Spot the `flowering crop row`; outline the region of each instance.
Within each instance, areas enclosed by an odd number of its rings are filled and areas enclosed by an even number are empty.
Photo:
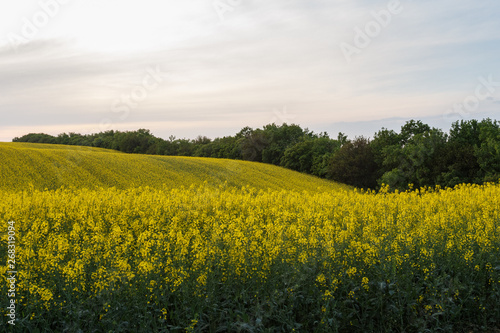
[[[500,327],[500,273],[500,185],[461,185],[453,189],[423,189],[399,193],[366,193],[348,189],[296,191],[200,184],[185,188],[115,188],[0,191],[0,233],[6,245],[7,221],[16,221],[18,272],[18,313],[27,328],[49,322],[55,330],[72,329],[70,323],[89,329],[115,329],[120,322],[124,331],[171,329],[206,330],[277,327],[307,331],[364,330],[456,330],[461,324],[473,330],[482,327]],[[1,248],[0,272],[4,275],[8,269],[6,247]],[[8,293],[4,284],[2,293]]]
[[[343,185],[267,164],[228,160],[224,159],[127,154],[105,149],[59,145],[19,143],[0,143],[0,190],[12,191],[36,189],[41,190],[56,190],[63,186],[68,188],[89,188],[93,189],[114,187],[124,189],[149,186],[155,188],[177,188],[181,186],[200,185],[205,183],[217,186],[226,183],[230,186],[251,186],[257,188],[270,188],[276,190],[333,190],[349,187]]]

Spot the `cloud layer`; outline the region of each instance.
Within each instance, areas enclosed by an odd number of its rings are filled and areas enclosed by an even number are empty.
[[[316,131],[346,131],[353,135],[372,135],[374,130],[365,124],[383,124],[384,119],[426,119],[437,124],[448,124],[455,120],[496,114],[500,97],[500,86],[494,88],[490,95],[468,111],[452,114],[450,110],[474,94],[480,79],[492,76],[494,82],[500,82],[500,69],[497,63],[500,52],[500,23],[493,14],[499,12],[500,3],[492,1],[475,2],[467,0],[408,1],[322,1],[277,0],[271,3],[257,0],[242,0],[238,6],[224,0],[212,2],[195,0],[188,3],[167,4],[160,0],[95,1],[72,0],[64,4],[51,0],[0,5],[0,142],[31,132],[87,132],[114,129],[150,128],[157,136],[195,137],[198,133],[214,137],[233,134],[246,125],[257,127],[272,122],[295,122]],[[340,45],[351,45],[356,51],[347,58]],[[33,36],[26,36],[30,23],[38,30]],[[161,73],[161,80],[153,81],[151,70]],[[43,12],[49,19],[44,25]],[[391,8],[398,8],[396,15],[391,12]]]

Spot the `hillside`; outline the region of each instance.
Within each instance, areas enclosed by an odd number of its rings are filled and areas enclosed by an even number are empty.
[[[313,191],[317,190],[326,191],[347,187],[346,186],[267,164],[223,159],[126,154],[111,150],[73,146],[24,143],[0,143],[0,190],[18,190],[27,189],[32,186],[36,189],[56,189],[62,186],[91,188],[104,187],[114,187],[121,189],[143,186],[156,187],[188,187],[192,185],[199,185],[205,182],[216,186],[226,183],[235,187],[249,186],[261,189],[269,188],[276,190],[283,189],[301,191],[306,190]]]

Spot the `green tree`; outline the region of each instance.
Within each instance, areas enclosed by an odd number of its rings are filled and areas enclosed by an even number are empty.
[[[267,139],[263,131],[259,129],[253,130],[249,128],[245,128],[239,133],[243,135],[238,140],[240,144],[242,157],[245,160],[251,161],[262,162],[262,153],[265,147],[267,147],[268,143]]]
[[[283,156],[287,148],[297,143],[306,139],[306,137],[312,137],[307,129],[303,130],[300,126],[293,124],[289,126],[285,123],[280,126],[273,124],[264,126],[263,130],[263,134],[265,138],[266,145],[262,148],[262,161],[269,164],[280,165]]]
[[[406,188],[408,184],[412,184],[417,187],[426,186],[434,186],[444,167],[442,163],[437,163],[443,153],[446,142],[446,135],[440,130],[434,128],[426,131],[409,136],[404,136],[401,142],[405,144],[400,146],[393,145],[389,146],[384,149],[386,156],[384,163],[385,167],[396,165],[392,170],[385,172],[379,180],[379,184],[387,184],[392,188],[396,188],[402,190]]]
[[[479,137],[480,131],[478,120],[463,121],[453,123],[449,133],[448,141],[442,155],[443,163],[445,167],[443,171],[437,180],[437,183],[444,187],[452,187],[461,183],[480,183],[484,177],[484,175],[478,163],[475,149],[482,144]]]
[[[332,180],[355,186],[361,188],[375,188],[377,184],[376,179],[376,174],[377,166],[374,160],[374,155],[368,139],[361,137],[357,137],[354,141],[350,141],[343,145],[331,158],[327,173],[327,177]]]
[[[496,121],[492,121],[491,119],[485,119],[479,123],[479,134],[480,144],[475,146],[475,154],[479,165],[484,176],[483,181],[492,181],[497,182],[500,178],[500,123]]]
[[[294,170],[322,177],[326,176],[329,159],[333,156],[334,152],[340,148],[340,143],[325,136],[315,138],[296,143],[296,144],[286,149],[281,161],[281,166]]]

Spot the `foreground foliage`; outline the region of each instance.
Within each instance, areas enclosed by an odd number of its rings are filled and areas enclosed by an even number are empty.
[[[7,236],[7,221],[15,221],[17,228],[19,284],[16,328],[21,330],[102,332],[106,331],[167,332],[229,331],[250,332],[425,332],[494,331],[500,324],[500,185],[460,185],[455,188],[389,193],[386,188],[377,194],[350,190],[322,191],[312,188],[308,191],[266,190],[249,187],[238,188],[224,184],[217,188],[204,184],[187,188],[77,189],[0,191],[0,234],[5,245]],[[5,276],[7,257],[6,246],[0,250],[0,271]],[[2,284],[2,294],[7,294],[6,284]]]

